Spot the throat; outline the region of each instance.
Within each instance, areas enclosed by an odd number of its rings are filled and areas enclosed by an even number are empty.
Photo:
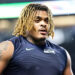
[[[40,39],[27,37],[27,40],[33,44],[40,46],[45,45],[45,41],[47,41],[45,39],[41,38]]]

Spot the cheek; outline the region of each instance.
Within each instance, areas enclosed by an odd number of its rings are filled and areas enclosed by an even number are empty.
[[[39,24],[35,23],[33,27],[34,30],[37,31],[39,30]]]

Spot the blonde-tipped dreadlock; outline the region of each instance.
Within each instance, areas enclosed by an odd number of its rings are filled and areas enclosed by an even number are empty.
[[[47,12],[48,14],[49,23],[50,27],[49,34],[48,35],[52,36],[53,39],[54,34],[53,29],[54,31],[54,24],[53,23],[51,11],[48,9],[49,8],[44,5],[40,4],[30,4],[26,6],[22,9],[22,10],[21,14],[18,20],[14,30],[13,35],[17,36],[21,35],[25,37],[26,37],[26,33],[27,29],[29,32],[33,27],[34,23],[33,25],[36,14],[37,9],[38,10],[42,10]]]

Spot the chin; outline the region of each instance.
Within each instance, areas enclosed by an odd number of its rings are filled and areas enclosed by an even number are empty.
[[[45,37],[42,37],[38,38],[38,40],[43,41],[47,38]]]
[[[47,39],[45,38],[40,38],[40,41],[45,41]]]
[[[39,38],[34,38],[34,40],[38,42],[41,41],[45,41],[46,37],[37,37]]]
[[[46,37],[48,36],[42,36],[39,38],[44,39],[48,38]]]

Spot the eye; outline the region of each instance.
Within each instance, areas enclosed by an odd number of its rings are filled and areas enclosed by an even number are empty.
[[[45,21],[48,25],[48,18],[46,18]]]
[[[40,22],[40,19],[36,19],[35,22],[38,23]]]
[[[36,19],[34,20],[37,24],[38,23],[41,21],[41,17],[40,16],[36,16]]]

